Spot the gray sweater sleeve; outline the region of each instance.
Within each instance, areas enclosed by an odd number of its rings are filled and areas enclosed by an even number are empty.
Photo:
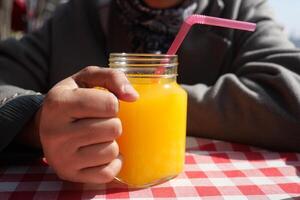
[[[203,84],[191,85],[182,85],[188,92],[189,96],[188,117],[188,133],[199,136],[219,139],[248,144],[276,150],[289,151],[300,151],[300,50],[295,48],[287,39],[282,30],[274,21],[270,15],[270,11],[264,0],[245,0],[241,5],[239,15],[239,20],[251,21],[257,23],[257,32],[251,33],[236,31],[232,41],[233,43],[234,58],[230,65],[230,70],[219,78],[213,86],[208,86]]]
[[[0,151],[8,145],[22,129],[23,127],[33,116],[42,103],[43,97],[42,93],[46,91],[49,50],[49,39],[48,35],[50,26],[45,26],[44,28],[32,34],[27,35],[19,41],[12,39],[0,42],[0,130]]]

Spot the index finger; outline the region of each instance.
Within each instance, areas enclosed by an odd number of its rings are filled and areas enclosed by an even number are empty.
[[[95,87],[102,87],[107,89],[114,94],[120,99],[126,101],[136,101],[139,96],[135,89],[132,86],[126,77],[126,76],[122,71],[114,69],[104,68],[99,67],[95,66],[89,66],[80,71],[72,76],[72,77],[78,85],[80,87],[92,88]]]

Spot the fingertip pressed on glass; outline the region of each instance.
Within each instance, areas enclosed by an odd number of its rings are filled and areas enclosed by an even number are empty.
[[[130,187],[145,187],[160,183],[170,179],[178,175],[183,169],[184,165],[186,130],[187,94],[176,82],[177,72],[178,60],[176,55],[153,54],[138,54],[114,53],[110,55],[109,63],[110,68],[118,69],[124,72],[129,80],[141,97],[135,102],[120,102],[120,107],[119,116],[122,122],[123,132],[117,141],[120,148],[120,153],[123,158],[123,165],[121,170],[116,179]]]

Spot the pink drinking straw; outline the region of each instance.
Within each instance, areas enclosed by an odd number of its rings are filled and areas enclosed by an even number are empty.
[[[176,54],[177,51],[186,36],[190,29],[194,24],[201,24],[215,26],[223,27],[242,30],[249,31],[254,31],[256,28],[256,24],[254,23],[245,22],[241,21],[225,19],[221,18],[207,16],[201,15],[196,15],[196,14],[188,17],[184,22],[181,27],[172,44],[167,52],[168,55],[172,55]]]
[[[178,49],[182,43],[190,29],[194,24],[201,24],[215,26],[241,30],[250,31],[254,31],[256,28],[256,24],[252,23],[234,20],[225,19],[221,18],[213,17],[203,15],[199,15],[195,14],[188,17],[184,22],[180,28],[180,29],[173,42],[167,52],[167,55],[175,55]],[[166,69],[162,66],[160,67],[159,67],[155,70],[155,74],[163,74],[165,70]]]

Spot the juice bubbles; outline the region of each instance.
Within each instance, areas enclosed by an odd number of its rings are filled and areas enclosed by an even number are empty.
[[[133,73],[132,69],[127,71],[122,68],[125,72],[133,86],[138,92],[140,97],[136,102],[130,103],[120,101],[120,107],[119,116],[122,122],[123,132],[121,136],[117,141],[120,148],[120,152],[123,157],[123,165],[120,173],[118,174],[117,179],[133,187],[143,187],[153,185],[171,178],[177,175],[183,170],[185,149],[186,123],[187,93],[176,83],[176,76],[177,58],[176,56],[168,61],[169,65],[161,60],[165,55],[141,54],[125,54],[128,59],[132,61],[126,61],[126,69],[131,68],[142,68],[143,73]],[[170,68],[159,75],[154,73],[158,65],[166,65]],[[112,64],[113,59],[111,54],[110,67],[117,67]],[[134,58],[137,64],[132,64]],[[143,58],[143,64],[140,63]],[[158,60],[150,60],[153,58]]]

